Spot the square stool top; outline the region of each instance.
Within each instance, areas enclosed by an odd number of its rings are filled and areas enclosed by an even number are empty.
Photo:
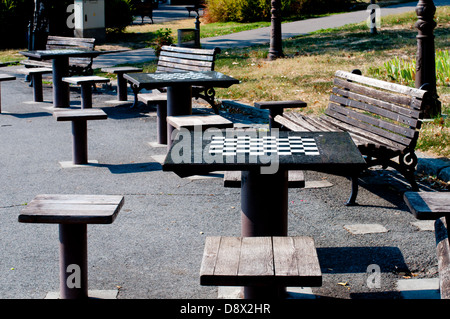
[[[47,223],[70,224],[111,224],[115,219],[124,203],[124,197],[119,195],[84,195],[62,194],[42,194],[36,196],[21,212],[18,218],[19,222],[26,223]]]

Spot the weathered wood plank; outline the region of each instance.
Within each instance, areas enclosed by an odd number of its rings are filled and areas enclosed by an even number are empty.
[[[418,110],[388,102],[382,100],[357,93],[352,92],[347,90],[334,87],[332,92],[337,95],[360,102],[363,104],[371,105],[376,110],[379,108],[381,108],[380,112],[386,111],[401,115],[407,117],[405,118],[419,119],[422,113]]]
[[[215,276],[238,276],[239,269],[240,263],[240,255],[242,243],[242,238],[236,237],[222,237],[220,243],[220,249],[217,258],[214,273]]]
[[[372,98],[378,101],[383,102],[397,104],[403,107],[407,107],[416,110],[420,110],[423,103],[423,100],[406,95],[396,93],[392,93],[369,87],[345,80],[338,78],[334,78],[333,83],[338,87],[343,89],[348,92],[351,92]]]
[[[215,236],[213,237],[207,237],[205,241],[205,245],[204,250],[200,273],[201,285],[202,283],[203,277],[212,276],[214,275],[217,257],[220,245],[221,237],[219,236]]]
[[[441,299],[450,299],[450,247],[448,237],[447,222],[446,218],[443,217],[436,220],[435,223],[436,250],[438,263],[439,281]]]
[[[329,107],[326,111],[326,114],[333,117],[338,119],[346,123],[362,129],[367,130],[380,136],[388,139],[396,143],[406,146],[410,145],[412,138],[402,135],[400,135],[402,130],[407,130],[402,127],[399,127],[393,124],[375,118],[371,116],[356,112],[350,109],[331,103],[330,102]]]
[[[272,241],[270,237],[242,237],[242,244],[240,253],[239,276],[245,276],[271,277],[274,275],[273,260],[273,254]]]
[[[397,84],[384,81],[363,76],[358,75],[351,73],[338,70],[340,71],[336,71],[335,76],[348,80],[350,80],[354,82],[361,83],[390,91],[404,94],[409,95],[415,97],[422,98],[426,93],[426,91]]]

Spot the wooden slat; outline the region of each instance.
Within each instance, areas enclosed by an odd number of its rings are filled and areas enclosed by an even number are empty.
[[[190,60],[195,61],[193,60],[203,61],[207,61],[211,62],[214,61],[214,56],[197,55],[193,54],[182,53],[170,52],[165,52],[161,51],[160,57],[170,57],[174,59]]]
[[[362,102],[379,107],[386,110],[406,116],[411,118],[418,119],[422,116],[420,110],[421,104],[418,105],[419,109],[416,109],[399,105],[366,95],[364,95],[358,92],[353,92],[345,89],[341,89],[336,87],[333,88],[333,93],[354,100]]]
[[[164,56],[160,55],[158,63],[159,63],[163,61],[169,63],[191,66],[203,67],[208,69],[211,70],[213,63],[212,61],[195,60],[176,58]]]
[[[159,63],[158,61],[157,71],[168,70],[173,72],[180,71],[211,71],[211,68],[207,68],[199,66],[194,66],[183,64],[177,64],[164,61],[160,61]]]
[[[397,84],[375,79],[355,74],[343,71],[336,71],[335,76],[338,77],[355,82],[361,83],[383,89],[394,92],[408,95],[419,98],[423,98],[426,93],[426,91]]]
[[[411,108],[416,110],[420,110],[423,102],[421,99],[410,97],[412,96],[395,93],[392,93],[369,87],[338,78],[334,78],[334,84],[337,86],[349,91],[381,101],[385,102],[390,103],[398,104],[402,106]]]
[[[364,103],[357,101],[334,95],[331,95],[329,101],[337,103],[342,106],[346,106],[355,108],[364,111],[371,113],[369,117],[375,118],[375,114],[391,120],[395,121],[413,128],[417,127],[419,122],[418,120],[410,117],[405,116],[377,107],[373,105]],[[414,135],[415,130],[398,125],[395,125],[395,128],[391,129],[399,134],[403,135],[408,136]],[[392,126],[392,124],[384,121],[379,117],[378,121],[381,125],[385,122],[387,126]]]
[[[364,129],[381,136],[400,144],[407,146],[411,143],[411,138],[400,135],[399,131],[404,128],[398,127],[390,123],[388,123],[367,115],[353,111],[349,109],[332,103],[330,103],[329,107],[326,111],[326,114],[333,117],[338,119],[348,124]],[[392,131],[398,134],[392,133],[388,131]]]
[[[206,237],[205,244],[203,256],[200,272],[201,281],[203,277],[212,276],[214,275],[215,267],[221,239],[218,235],[213,237]]]
[[[221,239],[219,252],[217,255],[217,259],[214,272],[214,276],[222,276],[226,275],[231,276],[237,276],[239,271],[240,259],[240,254],[242,242],[242,238],[236,237],[222,237]]]
[[[40,194],[35,197],[35,201],[36,200],[44,201],[48,203],[65,203],[70,204],[68,203],[85,204],[95,204],[99,205],[104,204],[109,204],[118,205],[123,200],[123,196],[119,195],[86,195],[82,194],[78,195],[68,194]]]
[[[216,54],[216,50],[214,49],[197,49],[180,47],[168,46],[162,46],[162,52],[164,51],[181,52],[197,54],[206,55],[214,55]]]
[[[304,277],[309,277],[313,280],[322,276],[318,258],[313,239],[310,237],[273,237],[274,264],[275,270],[275,276],[299,276],[304,282]]]
[[[239,270],[239,276],[250,277],[258,276],[259,277],[271,277],[274,275],[273,260],[273,251],[271,237],[243,237],[242,242],[240,259]]]

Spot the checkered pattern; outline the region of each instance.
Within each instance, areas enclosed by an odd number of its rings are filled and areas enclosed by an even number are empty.
[[[246,136],[230,137],[224,137],[214,136],[210,145],[209,153],[214,155],[221,154],[225,156],[241,154],[258,155],[266,155],[270,154],[283,155],[310,155],[308,156],[320,155],[320,153],[314,138],[301,137],[297,136],[282,137],[267,136],[259,138]]]
[[[148,76],[156,80],[164,80],[164,81],[168,80],[179,79],[184,80],[184,79],[188,80],[197,79],[211,79],[213,78],[209,75],[196,72],[180,72],[178,73],[160,73],[162,74],[156,73],[148,74]]]

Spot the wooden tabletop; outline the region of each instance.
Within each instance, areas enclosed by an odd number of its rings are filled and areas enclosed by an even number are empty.
[[[450,214],[450,192],[405,192],[404,199],[406,203],[410,210],[417,219],[426,220],[435,220],[439,218]]]
[[[124,197],[119,195],[79,195],[43,194],[35,197],[21,212],[19,216],[19,222],[26,223],[47,223],[70,224],[109,224],[113,222],[122,207],[124,203]]]
[[[58,121],[65,121],[86,120],[98,120],[107,119],[107,114],[103,110],[99,109],[75,109],[73,110],[68,110],[54,111],[53,114],[54,118]]]
[[[16,78],[17,77],[7,74],[0,74],[0,81],[4,81],[15,80]]]

